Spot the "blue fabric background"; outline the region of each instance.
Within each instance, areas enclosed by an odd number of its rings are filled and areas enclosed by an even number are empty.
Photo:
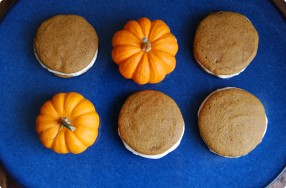
[[[103,0],[59,1],[22,0],[16,4],[0,24],[0,101],[0,159],[17,182],[25,187],[183,187],[187,186],[202,187],[259,187],[267,185],[282,169],[286,162],[286,149],[285,145],[286,131],[286,84],[285,80],[286,66],[286,27],[285,20],[276,8],[270,1],[258,0],[247,1],[211,0],[193,1],[189,0],[173,1],[152,1],[148,0],[110,1]],[[200,138],[197,123],[197,111],[204,98],[215,89],[227,86],[240,87],[256,95],[265,106],[269,121],[267,133],[262,143],[248,155],[237,159],[227,159],[211,153]],[[173,98],[181,109],[185,120],[186,130],[180,146],[176,150],[160,160],[150,160],[135,156],[125,149],[117,133],[117,121],[120,108],[130,93],[145,89],[153,89],[161,91]],[[111,57],[111,40],[114,33],[121,28],[129,19],[137,19],[144,16],[154,19],[162,19],[167,23],[178,40],[179,46],[176,69],[159,84],[141,86],[122,77]],[[192,45],[194,33],[199,21],[209,13],[221,10],[235,11],[246,15],[256,27],[260,37],[258,54],[248,68],[239,76],[225,80],[208,75],[195,63],[192,53]],[[70,79],[58,78],[42,68],[35,58],[33,52],[33,38],[37,29],[42,21],[57,14],[77,14],[86,18],[98,32],[100,43],[98,59],[93,67],[82,76]],[[43,147],[35,130],[35,119],[42,104],[56,93],[77,91],[94,103],[101,118],[100,135],[96,143],[80,155],[60,155]]]

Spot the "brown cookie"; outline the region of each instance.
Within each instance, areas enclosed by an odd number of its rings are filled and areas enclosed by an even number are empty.
[[[121,109],[118,124],[118,133],[127,149],[137,155],[148,158],[155,159],[161,158],[178,147],[182,138],[184,131],[184,121],[180,109],[172,98],[160,92],[152,90],[144,90],[136,93],[128,97],[128,98]]]
[[[243,71],[250,63],[256,55],[258,47],[258,41],[259,39],[257,31],[250,21],[244,16],[238,13],[230,12],[217,12],[209,15],[201,21],[196,31],[194,39],[193,50],[194,56],[197,62],[206,72],[222,78],[229,78],[237,75]]]
[[[223,88],[212,93],[205,99],[200,108],[198,114],[198,123],[201,137],[210,149],[210,150],[219,155],[233,158],[242,156],[247,154],[255,148],[262,140],[267,128],[267,118],[263,104],[252,94],[244,90],[237,88]]]
[[[58,15],[44,21],[38,29],[34,41],[34,46],[35,54],[42,66],[58,76],[63,77],[71,77],[80,75],[87,71],[94,63],[96,59],[98,50],[98,37],[96,32],[94,29],[83,17],[75,15]]]

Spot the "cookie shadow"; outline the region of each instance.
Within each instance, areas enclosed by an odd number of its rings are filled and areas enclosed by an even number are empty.
[[[186,59],[190,60],[192,68],[198,70],[202,73],[204,72],[197,62],[196,61],[194,57],[194,52],[193,54],[194,49],[193,45],[194,43],[194,39],[196,30],[199,25],[199,23],[211,12],[206,11],[204,12],[199,12],[193,16],[192,16],[187,20],[192,20],[185,24],[186,26],[182,31],[184,36],[183,45],[183,46],[187,47],[183,50],[185,50],[184,54],[186,54],[185,57]]]
[[[22,40],[23,40],[23,44],[25,47],[25,49],[29,49],[26,54],[32,61],[31,61],[34,66],[36,66],[41,67],[36,58],[34,54],[34,38],[36,34],[38,28],[44,20],[45,19],[38,18],[36,18],[32,20],[29,20],[30,23],[26,24],[27,27],[24,30]],[[48,16],[47,18],[49,18]]]
[[[114,98],[115,99],[111,102],[109,107],[108,108],[108,112],[105,114],[109,114],[111,117],[112,118],[108,118],[106,122],[110,127],[109,126],[108,131],[111,131],[112,136],[110,138],[114,140],[111,142],[119,146],[115,146],[124,148],[124,146],[122,143],[122,141],[118,134],[118,121],[120,113],[121,108],[128,97],[135,92],[129,91]]]
[[[193,107],[189,109],[192,109],[187,113],[193,118],[190,118],[189,122],[185,122],[190,126],[191,131],[190,135],[192,140],[195,140],[195,144],[200,147],[207,149],[207,147],[201,137],[200,134],[198,123],[198,112],[200,107],[204,100],[210,93],[210,91],[209,90],[205,90],[201,92],[196,92],[196,94],[192,97],[197,100],[192,100],[190,104],[191,107]]]

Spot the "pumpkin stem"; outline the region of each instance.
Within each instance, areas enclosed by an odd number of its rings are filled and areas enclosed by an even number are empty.
[[[145,36],[142,40],[142,42],[141,49],[145,52],[149,52],[151,49],[151,44],[147,38]]]
[[[61,126],[63,126],[68,129],[72,131],[73,131],[77,128],[75,127],[70,124],[70,119],[67,117],[61,117],[60,122]]]

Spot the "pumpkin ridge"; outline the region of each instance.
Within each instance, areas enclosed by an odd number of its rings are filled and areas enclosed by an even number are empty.
[[[154,54],[154,50],[156,53],[156,51],[160,53],[163,53],[168,55],[173,56],[173,55],[167,52],[156,49],[154,49],[153,52],[153,54],[157,56],[157,57],[163,61],[161,62],[165,62],[160,58],[162,57],[159,57],[155,52]]]
[[[87,124],[77,124],[77,129],[80,130],[85,129],[85,131],[89,131],[93,133],[94,133],[95,130],[96,132],[99,127],[99,123],[96,127],[86,126],[85,125]],[[74,131],[72,132],[76,132],[78,131]]]
[[[76,120],[82,116],[89,116],[94,114],[97,115],[97,112],[95,111],[92,111],[85,113],[75,117],[71,117],[71,119],[70,117],[71,121],[78,121]],[[72,125],[76,127],[77,127],[77,123],[73,124]]]
[[[135,20],[131,20],[129,21],[124,25],[123,30],[128,31],[138,38],[140,40],[141,40],[140,36],[139,32],[140,33],[141,30],[141,33],[143,36],[143,32],[141,27],[139,23]],[[135,28],[139,30],[140,30],[140,31],[129,30],[132,28]],[[132,27],[130,26],[131,24],[132,26]]]
[[[160,38],[164,35],[169,33],[171,32],[169,27],[164,21],[160,20],[155,20],[151,22],[151,26],[149,34],[148,39],[153,39],[151,38],[155,37],[151,35],[155,35],[153,33],[157,30],[154,30],[158,27],[166,27],[163,29],[167,29],[168,30],[164,32],[167,32],[158,38]],[[157,32],[155,36],[157,36],[158,34]],[[154,40],[150,40],[152,41]]]
[[[73,117],[72,116],[73,121],[78,118],[82,116],[93,114],[96,114],[96,112],[92,110],[87,112],[86,112],[83,114]]]
[[[74,110],[75,111],[79,109],[77,108],[81,108],[80,105],[78,107],[74,109],[73,113],[71,114],[69,118],[70,118],[70,121],[76,121],[76,119],[81,117],[82,116],[88,115],[89,116],[91,114],[97,114],[95,107],[93,106],[86,107],[85,110],[87,109],[88,110],[82,113],[75,114]],[[90,104],[93,104],[90,102],[89,100]],[[73,123],[72,124],[73,126]]]
[[[141,28],[142,32],[144,36],[144,37],[148,38],[149,36],[150,31],[151,27],[151,20],[145,17],[143,17],[137,20],[137,21]],[[148,24],[149,24],[147,28],[146,25]],[[146,22],[147,20],[147,24]]]
[[[129,57],[125,59],[118,63],[119,65],[123,62],[135,56],[140,55],[141,52],[142,54],[141,50],[140,52],[137,52]],[[140,62],[141,61],[141,57],[139,61]]]
[[[140,53],[138,52],[142,52],[141,48],[137,46],[127,45],[118,45],[117,47],[116,45],[112,51],[112,58],[116,64],[118,64],[123,61],[135,54]],[[130,50],[131,51],[132,50],[131,54],[129,51],[129,54],[128,55],[124,54],[124,56],[126,56],[125,58],[119,57],[121,58],[115,57],[114,56],[115,51],[117,53],[124,53],[121,51],[123,50],[119,48],[130,48],[132,48],[127,50]],[[125,49],[123,49],[125,50],[127,49]],[[119,61],[120,60],[122,61]]]
[[[151,78],[151,76],[155,75],[154,74],[152,70],[152,63],[151,63],[149,55],[147,55],[148,63],[150,71],[149,81],[147,82],[150,82]]]
[[[170,34],[175,37],[172,33],[168,32],[170,33],[167,33],[152,41],[149,42],[154,43],[155,43],[168,35],[170,35]]]
[[[59,136],[60,134],[60,129],[63,127],[60,127],[55,137],[56,138],[51,139],[53,140],[53,144],[52,144],[51,148],[58,153],[65,153],[69,152],[68,148],[67,147],[65,136],[65,132],[62,133],[61,137]],[[62,147],[57,146],[56,143],[59,142],[59,143],[63,142],[62,146],[61,144]],[[65,148],[64,150],[68,151],[66,152],[61,151],[64,146]],[[60,150],[56,151],[58,150],[54,148],[60,148]]]
[[[152,34],[153,29],[155,25],[153,24],[152,23],[156,20],[152,21],[151,20],[151,24],[149,32],[148,39],[149,39],[151,34]]]
[[[160,39],[153,42],[152,41],[152,45],[153,49],[157,49],[162,51],[167,52],[171,55],[174,56],[177,54],[178,50],[178,44],[175,36],[171,33],[168,33],[166,34],[159,38]]]
[[[49,115],[50,114],[46,114],[40,113],[39,115],[45,116],[50,118],[53,119],[54,119],[54,117]],[[58,118],[59,116],[57,112]]]
[[[79,137],[81,136],[78,136],[77,132],[73,132],[76,138],[87,148],[89,147],[89,144],[86,144],[85,141],[81,140],[83,139]]]
[[[174,58],[175,61],[171,64],[165,63],[167,62],[162,59],[162,56],[158,56],[157,53],[161,53],[163,56],[168,56],[168,55],[172,57],[173,57],[172,55],[166,52],[161,51],[157,50],[155,50],[154,49],[153,54],[160,59],[167,68],[165,68],[166,72],[166,75],[170,73],[175,69],[176,65],[176,59]],[[155,51],[156,53],[154,53]]]
[[[128,45],[138,47],[140,42],[140,41],[137,36],[136,36],[131,32],[127,30],[120,30],[118,31],[117,31],[114,35],[112,39],[112,46],[114,47],[119,46],[123,45],[121,46]],[[120,43],[122,44],[118,44],[118,39],[116,38],[121,38],[122,41],[122,37],[126,42],[126,44]],[[132,39],[132,45],[127,39],[126,41],[126,37],[134,37],[134,39]],[[134,42],[138,43],[136,46],[134,43]],[[127,34],[131,36],[126,36],[124,35],[128,35]]]
[[[139,36],[137,36],[133,33],[127,30],[122,29],[125,31],[129,33],[135,37],[138,41],[138,42],[142,41],[137,37]],[[142,29],[140,25],[141,31]],[[143,32],[143,31],[142,30],[142,32]],[[117,46],[117,45],[116,44],[116,46]],[[132,44],[132,46],[133,46],[133,45]],[[137,46],[136,45],[136,47],[137,47]]]
[[[73,110],[81,100],[85,99],[84,98],[83,96],[75,92],[69,92],[71,93],[67,93],[65,97],[64,107],[65,113],[67,117],[70,116]],[[70,103],[72,103],[73,99],[70,98],[79,98],[79,100],[76,100],[79,102],[76,102],[74,106],[71,108]],[[72,111],[68,110],[70,109],[70,107]]]
[[[116,47],[129,46],[138,48],[138,46],[130,44],[127,45],[127,44],[123,45],[115,45],[112,47]]]
[[[71,117],[76,108],[82,104],[86,99],[84,98],[78,102],[73,109],[69,115],[70,115],[69,119]]]
[[[38,132],[39,137],[41,141],[42,141],[44,146],[48,148],[52,148],[53,146],[53,144],[58,135],[59,129],[60,129],[59,127],[54,129],[58,129],[56,130],[48,129],[44,131],[43,131],[40,133]],[[50,136],[53,135],[53,137]],[[57,133],[54,133],[55,132]]]
[[[43,130],[38,132],[38,134],[43,134],[48,131],[52,129],[59,128],[59,126],[52,126],[54,127],[49,127]]]
[[[55,107],[51,99],[50,104],[50,105],[56,113],[58,117],[60,117],[58,112]],[[51,117],[51,119],[55,119],[54,118],[53,116],[50,116],[50,114],[45,114],[41,112],[40,111],[40,115]],[[41,108],[41,110],[42,110],[42,109]]]
[[[157,83],[161,81],[166,77],[167,73],[166,67],[163,61],[154,54],[154,52],[152,53],[150,53],[149,58],[150,59],[149,62],[157,62],[155,63],[151,63],[152,67],[151,65],[150,69],[153,75],[152,79],[150,79],[150,83]],[[159,58],[155,61],[154,57]],[[163,75],[162,72],[162,71],[164,71]]]
[[[136,64],[135,69],[134,69],[130,78],[133,78],[133,76],[139,64],[139,63],[141,60],[144,53],[140,52],[137,53],[122,61],[118,63],[119,67],[120,70],[120,65],[123,66],[123,64],[127,63],[125,62],[132,58],[134,58],[134,56],[141,56],[139,60],[140,61],[135,62],[135,61],[128,64]],[[124,77],[126,76],[122,74]]]
[[[141,57],[139,61],[138,62],[137,66],[133,73],[132,78],[133,80],[134,78],[134,73],[137,72],[140,66],[138,66],[142,63],[144,63],[143,60],[145,53],[146,53],[148,52],[143,52]],[[149,66],[150,68],[150,65],[148,55],[147,56]]]
[[[167,54],[171,56],[173,56],[173,55],[165,51],[158,49],[153,49],[153,52],[158,52]]]
[[[46,115],[47,114],[40,113],[36,118],[36,122],[37,124],[41,124],[43,123],[41,122],[46,122],[42,124],[45,124],[48,123],[48,124],[52,123],[57,124],[57,120],[58,116],[55,120],[55,117]]]
[[[57,113],[59,118],[61,117],[61,116],[58,111],[58,110],[55,105],[53,100],[51,100],[52,107],[54,108]]]
[[[66,146],[69,152],[73,153],[74,154],[82,153],[84,151],[88,148],[85,144],[84,145],[80,139],[79,139],[77,134],[75,134],[75,132],[66,131],[64,135],[66,140],[67,145]],[[74,145],[77,147],[75,148],[73,144],[70,143],[68,143],[70,142],[74,143],[75,141],[73,140],[77,140],[76,142],[81,143],[80,144],[80,146],[78,145]],[[68,142],[68,140],[70,141],[69,142]],[[78,148],[79,147],[81,148]]]
[[[58,129],[58,130],[54,138],[52,138],[48,141],[53,141],[52,146],[51,144],[51,148],[54,148],[55,142],[54,140],[57,138],[61,128],[62,128],[61,125]]]
[[[161,59],[161,61],[164,66],[166,72],[167,72],[165,67],[166,65],[163,59],[157,55],[157,54],[153,52],[152,54],[158,58],[160,61]]]

